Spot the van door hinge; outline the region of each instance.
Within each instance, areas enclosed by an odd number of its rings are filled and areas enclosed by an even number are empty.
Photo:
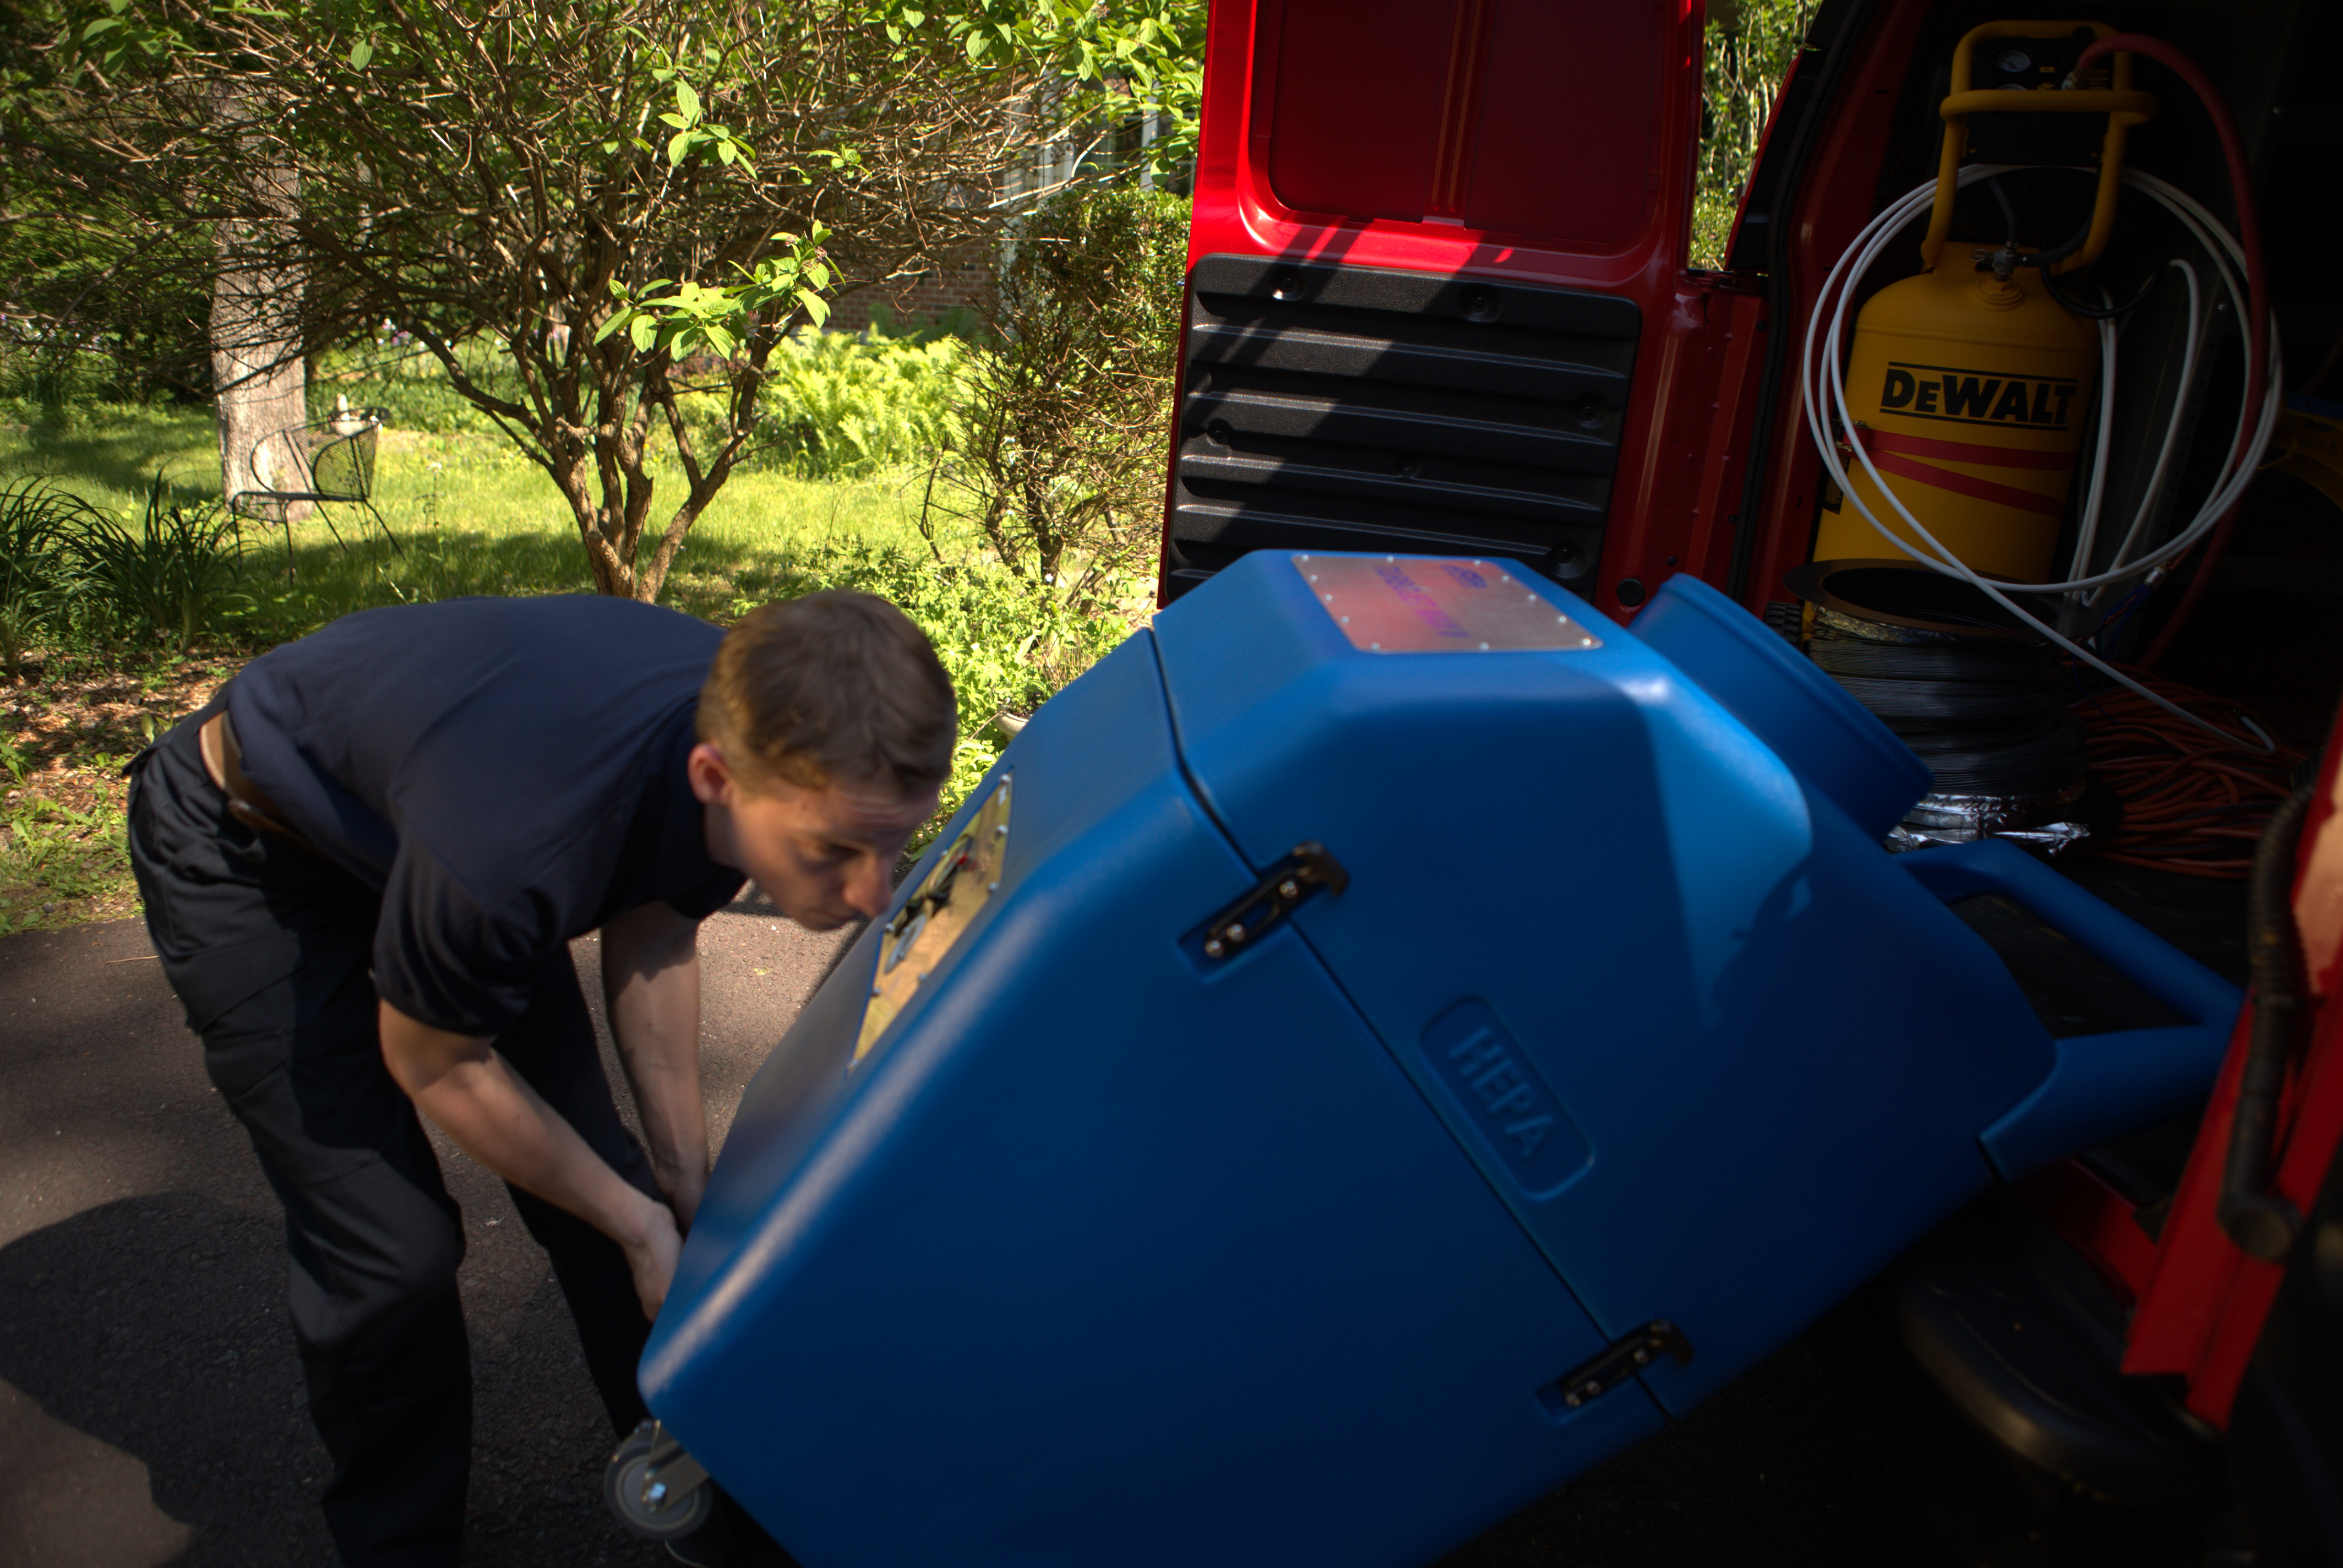
[[[1217,961],[1231,958],[1258,940],[1293,910],[1322,890],[1337,896],[1348,887],[1348,873],[1321,842],[1305,841],[1267,870],[1252,890],[1212,917],[1203,927],[1202,950],[1205,959]]]
[[[1539,1392],[1541,1400],[1557,1415],[1576,1409],[1621,1385],[1663,1355],[1684,1366],[1693,1359],[1693,1347],[1682,1332],[1667,1320],[1653,1320]]]

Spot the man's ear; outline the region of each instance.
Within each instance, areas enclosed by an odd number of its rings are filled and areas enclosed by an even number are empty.
[[[704,805],[730,805],[735,789],[733,778],[720,751],[710,742],[702,741],[696,745],[688,756],[687,773],[694,796]]]

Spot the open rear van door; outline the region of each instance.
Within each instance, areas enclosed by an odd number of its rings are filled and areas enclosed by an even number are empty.
[[[1212,8],[1161,594],[1167,602],[1249,549],[1334,549],[1503,556],[1522,561],[1612,611],[1631,610],[1674,569],[1723,580],[1733,547],[1719,499],[1739,495],[1738,441],[1763,301],[1720,274],[1688,274],[1685,265],[1700,116],[1701,7],[1697,0],[1217,0]]]

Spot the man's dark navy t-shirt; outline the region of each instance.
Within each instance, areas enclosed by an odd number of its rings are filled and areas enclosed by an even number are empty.
[[[383,896],[373,960],[377,994],[417,1020],[458,1033],[492,1036],[519,1018],[541,963],[568,940],[656,899],[697,920],[731,900],[745,879],[708,857],[703,811],[686,777],[697,699],[722,632],[677,611],[625,600],[575,596],[518,599],[472,598],[360,612],[253,661],[230,682],[226,699],[247,772],[297,831]]]

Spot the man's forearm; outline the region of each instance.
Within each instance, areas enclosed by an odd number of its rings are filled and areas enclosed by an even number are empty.
[[[383,1002],[379,1023],[386,1062],[419,1110],[474,1159],[508,1181],[577,1215],[624,1245],[637,1245],[656,1224],[657,1203],[622,1179],[492,1048],[492,1042],[432,1029]]]
[[[709,1159],[698,1054],[699,977],[697,957],[649,976],[633,976],[609,1001],[613,1030],[641,1121],[648,1152],[663,1191],[668,1193],[680,1221],[689,1226],[707,1181]]]
[[[602,961],[606,1004],[623,1067],[634,1093],[654,1171],[683,1224],[689,1225],[707,1180],[709,1155],[699,1060],[699,971],[696,942],[697,922],[686,920],[661,904],[614,920],[602,931]]]

